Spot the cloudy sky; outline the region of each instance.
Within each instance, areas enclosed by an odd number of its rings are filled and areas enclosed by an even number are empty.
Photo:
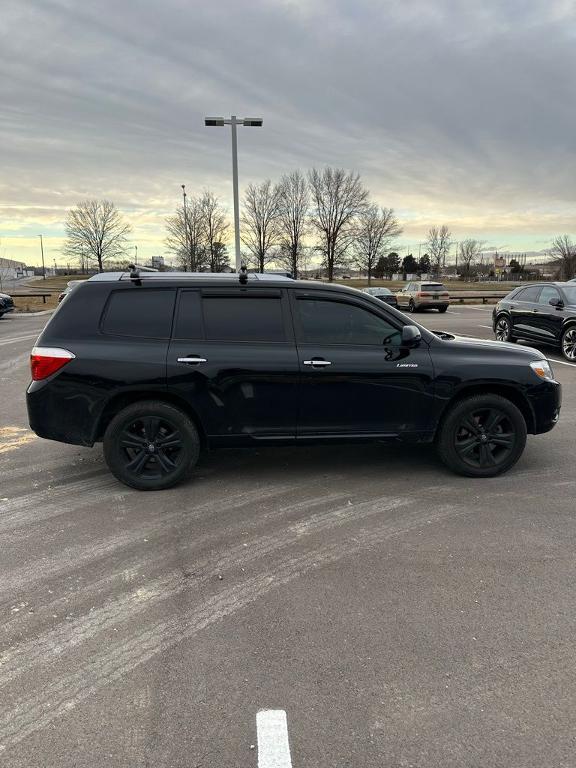
[[[1,256],[38,262],[38,233],[43,232],[50,260],[59,259],[66,209],[87,197],[112,199],[129,218],[140,255],[163,253],[163,219],[179,202],[182,182],[190,193],[210,187],[231,206],[229,129],[203,128],[203,115],[264,116],[263,129],[240,128],[240,185],[298,168],[331,165],[358,170],[377,201],[395,209],[405,228],[404,245],[422,241],[429,225],[447,223],[456,237],[478,236],[494,247],[520,251],[545,249],[555,234],[576,232],[576,4],[568,0],[211,0],[3,0],[0,27],[0,216]]]

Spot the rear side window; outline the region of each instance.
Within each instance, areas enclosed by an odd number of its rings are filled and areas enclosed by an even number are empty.
[[[538,298],[541,288],[540,286],[530,286],[520,291],[512,298],[518,301],[533,302],[537,302]]]
[[[175,296],[174,290],[133,287],[135,288],[114,291],[110,294],[101,323],[101,331],[108,334],[136,337],[168,339],[170,335]]]
[[[206,340],[285,342],[286,336],[282,311],[281,297],[227,296],[203,296],[202,300],[205,334]]]

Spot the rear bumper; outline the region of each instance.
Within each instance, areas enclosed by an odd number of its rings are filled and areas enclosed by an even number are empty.
[[[430,308],[449,306],[450,303],[449,300],[443,300],[429,299],[431,300],[423,299],[415,299],[414,303],[417,308],[432,307]]]
[[[93,411],[94,404],[89,402],[87,398],[81,395],[69,396],[56,385],[56,379],[51,382],[31,382],[26,393],[26,402],[30,427],[38,436],[43,438],[76,445],[92,446],[94,442],[93,437],[95,415]]]

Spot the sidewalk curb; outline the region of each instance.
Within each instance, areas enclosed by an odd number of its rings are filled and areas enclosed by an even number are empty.
[[[51,313],[55,311],[53,308],[48,310],[44,310],[39,312],[16,312],[10,313],[11,318],[20,317],[34,317],[43,316]]]

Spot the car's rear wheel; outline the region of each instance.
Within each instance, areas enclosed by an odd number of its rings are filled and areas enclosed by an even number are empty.
[[[444,419],[439,431],[437,442],[438,452],[443,462],[456,473],[471,477],[490,477],[501,474],[511,468],[522,455],[526,442],[527,431],[525,419],[519,409],[509,400],[499,395],[488,394],[469,397],[456,403],[450,410]]]
[[[498,341],[513,342],[516,340],[512,336],[512,328],[510,320],[506,316],[502,315],[497,318],[495,326],[495,336]]]
[[[572,363],[576,363],[576,326],[571,326],[563,332],[561,340],[561,348],[563,356],[566,360]]]
[[[105,432],[103,442],[105,459],[110,470],[118,480],[131,487],[141,490],[161,490],[174,486],[189,476],[199,457],[200,441],[197,428],[187,414],[170,404],[158,401],[141,401],[126,407],[112,419]]]
[[[416,307],[414,302],[411,298],[408,305],[408,310],[410,313],[414,313],[416,311]]]
[[[448,307],[448,305],[443,305],[438,307],[438,311],[441,313],[445,313],[447,311]]]

